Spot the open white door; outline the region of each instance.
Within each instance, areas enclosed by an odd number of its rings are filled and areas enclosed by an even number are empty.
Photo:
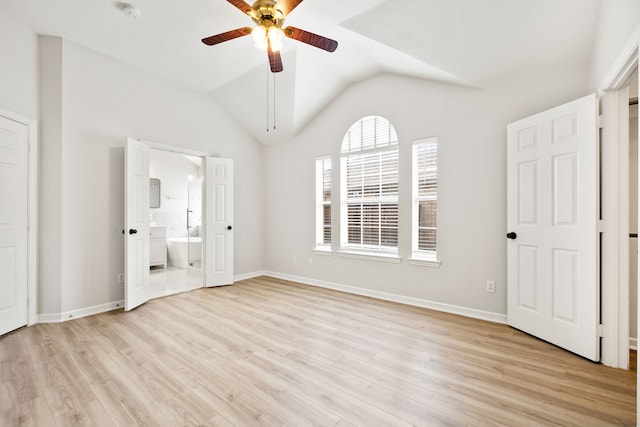
[[[205,197],[206,201],[205,226],[206,241],[205,246],[205,287],[211,287],[233,284],[233,255],[234,251],[233,228],[233,159],[211,158],[207,157],[205,161]]]
[[[19,123],[0,116],[0,335],[4,334],[27,324],[28,319],[27,308],[27,276],[28,266],[27,261],[28,223],[27,219],[28,199],[28,127]]]
[[[507,171],[508,231],[508,323],[512,326],[594,361],[600,358],[598,331],[599,317],[599,240],[598,232],[599,204],[599,177],[597,135],[597,107],[595,94],[585,97],[508,125]]]
[[[125,247],[125,311],[130,310],[149,300],[151,296],[149,276],[149,205],[150,201],[149,192],[149,147],[144,143],[128,138],[125,150],[125,227],[124,231]]]

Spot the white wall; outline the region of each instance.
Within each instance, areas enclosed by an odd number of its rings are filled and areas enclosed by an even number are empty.
[[[640,0],[602,0],[600,6],[598,25],[595,36],[594,46],[589,68],[589,87],[591,92],[596,92],[601,86],[605,78],[610,77],[608,74],[616,60],[626,49],[631,39],[635,39],[636,44],[640,36]]]
[[[123,179],[124,143],[127,136],[190,149],[235,159],[236,194],[235,199],[235,274],[243,274],[261,270],[263,241],[262,150],[258,143],[228,117],[210,98],[188,90],[67,41],[56,39],[50,44],[62,43],[61,65],[62,81],[59,89],[61,122],[59,156],[41,155],[41,182],[51,184],[50,190],[60,195],[60,220],[50,220],[45,204],[41,210],[41,230],[44,236],[60,235],[61,242],[54,239],[41,238],[41,255],[59,254],[60,262],[41,263],[40,280],[41,302],[40,313],[68,312],[120,300],[123,296],[122,285],[117,285],[117,274],[123,272]],[[41,57],[50,57],[51,64],[41,63],[43,92],[52,92],[55,96],[57,82],[49,78],[49,65],[56,65],[56,52],[50,52],[48,44],[43,42],[42,47],[46,52]],[[55,142],[47,138],[52,110],[42,109],[43,146]]]
[[[31,29],[22,24],[0,7],[0,109],[4,109],[31,119],[38,119],[39,108],[38,103],[38,64],[37,36]]]
[[[61,313],[63,293],[62,288],[62,245],[63,241],[62,228],[63,203],[62,184],[63,165],[62,158],[62,41],[56,38],[40,37],[39,43],[40,89],[40,115],[39,172],[39,226],[38,267],[39,271],[38,314],[44,307],[46,313]]]
[[[355,84],[344,92],[297,137],[289,143],[270,147],[265,150],[266,192],[265,269],[277,273],[415,298],[501,314],[506,314],[506,126],[513,121],[585,95],[587,88],[587,72],[584,68],[557,72],[546,76],[515,77],[498,87],[484,90],[465,88],[390,75],[383,75]],[[338,200],[339,149],[344,133],[356,120],[367,115],[380,115],[389,119],[396,128],[400,142],[401,170],[400,218],[401,264],[394,264],[314,255],[314,159],[320,156],[331,155],[334,161],[334,201]],[[410,255],[410,152],[412,140],[437,135],[439,142],[439,179],[438,250],[442,264],[440,268],[412,266],[405,261]],[[485,292],[486,279],[497,281],[497,292],[493,295]],[[334,229],[338,228],[338,206],[333,211]],[[339,238],[334,231],[334,250]],[[300,262],[292,263],[293,256]]]

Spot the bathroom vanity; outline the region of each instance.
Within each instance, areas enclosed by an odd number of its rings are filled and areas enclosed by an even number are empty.
[[[150,232],[149,245],[149,253],[150,251],[149,261],[150,267],[157,266],[167,267],[166,227],[162,226],[154,226],[149,228]]]

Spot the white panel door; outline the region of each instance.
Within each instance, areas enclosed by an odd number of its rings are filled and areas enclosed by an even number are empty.
[[[508,323],[512,326],[594,361],[598,361],[600,356],[597,328],[599,321],[599,239],[597,225],[599,214],[599,178],[597,142],[597,107],[595,95],[585,97],[508,125],[507,174],[508,211]]]
[[[128,138],[125,150],[125,227],[124,231],[125,247],[125,311],[130,310],[149,300],[151,297],[149,267],[149,206],[150,202],[149,163],[149,147],[144,143]]]
[[[205,158],[205,185],[206,211],[205,216],[206,220],[205,266],[205,286],[209,287],[233,284],[234,243],[233,218],[233,159]]]
[[[0,116],[0,335],[4,334],[27,324],[27,244],[28,222],[27,217],[28,201],[28,127]]]

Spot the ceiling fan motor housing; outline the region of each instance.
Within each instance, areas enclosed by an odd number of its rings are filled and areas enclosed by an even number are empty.
[[[257,0],[252,6],[255,12],[252,17],[253,21],[258,25],[261,25],[266,27],[275,26],[279,28],[282,26],[284,19],[284,15],[282,11],[276,8],[276,2],[272,0]]]

